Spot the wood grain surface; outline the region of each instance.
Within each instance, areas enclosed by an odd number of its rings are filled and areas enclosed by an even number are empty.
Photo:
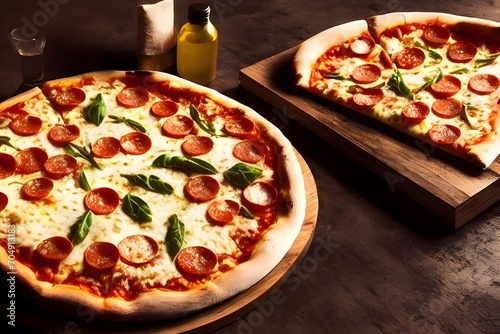
[[[216,306],[174,322],[159,321],[132,323],[103,322],[91,320],[87,314],[80,314],[74,319],[67,319],[45,311],[28,300],[19,299],[18,303],[24,306],[17,310],[17,322],[23,324],[23,329],[30,331],[40,331],[54,333],[68,333],[68,328],[72,328],[80,333],[125,333],[129,334],[156,333],[204,333],[213,331],[235,321],[258,306],[264,300],[270,296],[292,273],[296,265],[302,258],[308,249],[314,234],[318,215],[318,197],[315,180],[308,166],[300,154],[296,152],[297,157],[301,166],[304,178],[306,193],[306,216],[300,232],[292,246],[281,262],[265,277],[246,291]]]
[[[298,46],[297,46],[240,70],[240,79],[241,85],[267,102],[291,115],[307,127],[338,148],[386,180],[390,188],[401,190],[428,208],[446,223],[457,229],[500,199],[500,183],[499,179],[500,167],[498,159],[486,170],[450,155],[363,115],[359,115],[352,111],[308,93],[300,91],[293,86],[291,79],[291,63]]]

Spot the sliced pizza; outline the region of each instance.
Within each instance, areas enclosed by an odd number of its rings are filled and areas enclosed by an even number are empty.
[[[334,27],[309,39],[302,44],[293,60],[297,86],[374,118],[426,142],[485,168],[490,165],[500,152],[500,138],[497,134],[500,120],[498,116],[500,92],[499,88],[500,66],[497,59],[500,49],[499,31],[500,24],[496,22],[436,13],[390,13]],[[369,45],[371,37],[374,43],[369,54],[359,53],[360,45]]]

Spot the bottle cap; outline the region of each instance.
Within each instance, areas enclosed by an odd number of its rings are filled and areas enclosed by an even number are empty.
[[[211,9],[209,5],[208,4],[200,3],[194,3],[196,4],[191,4],[188,8],[188,20],[190,23],[199,25],[200,24],[204,24],[208,21]]]

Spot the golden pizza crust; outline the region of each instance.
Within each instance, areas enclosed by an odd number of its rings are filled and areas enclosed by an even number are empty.
[[[78,310],[91,309],[98,319],[118,321],[142,321],[158,319],[173,319],[215,305],[244,291],[267,275],[284,257],[292,245],[299,233],[305,218],[306,204],[305,186],[300,165],[291,144],[277,128],[255,111],[213,90],[165,73],[140,71],[154,81],[168,80],[205,94],[229,107],[236,107],[244,111],[247,116],[256,122],[264,136],[273,140],[273,144],[278,156],[279,174],[281,179],[283,200],[285,209],[279,212],[276,223],[265,233],[249,259],[216,279],[199,288],[183,292],[152,289],[129,301],[117,297],[101,298],[72,285],[58,284],[54,285],[37,280],[35,274],[23,264],[16,262],[17,279],[35,293],[38,302],[51,309],[71,317],[77,316]],[[56,85],[70,85],[83,79],[91,77],[101,80],[122,76],[127,72],[119,71],[99,71],[51,81],[44,84],[44,88]],[[0,247],[0,266],[7,272],[9,271],[7,251]],[[23,101],[19,96],[3,103],[10,103]]]
[[[456,32],[465,31],[474,33],[478,33],[482,36],[496,40],[500,40],[500,24],[496,22],[488,20],[444,13],[428,12],[395,12],[386,14],[374,16],[367,18],[368,27],[371,34],[376,38],[387,29],[406,23],[421,23],[425,24],[432,23],[440,23],[452,27]]]
[[[6,100],[0,103],[0,110],[3,110],[8,108],[19,103],[30,99],[42,93],[42,91],[37,87],[36,87]]]
[[[310,75],[316,63],[316,60],[334,45],[338,45],[348,39],[359,35],[368,29],[366,21],[362,20],[358,20],[339,25],[326,30],[310,38],[302,43],[293,60],[293,64],[294,80],[298,86],[307,89],[309,86]]]

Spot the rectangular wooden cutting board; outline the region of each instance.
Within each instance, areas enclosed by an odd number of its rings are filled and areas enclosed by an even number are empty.
[[[324,139],[385,179],[390,189],[403,191],[433,212],[446,223],[457,229],[497,201],[500,197],[500,160],[498,159],[486,170],[459,159],[376,121],[296,88],[291,79],[291,63],[298,46],[297,46],[241,70],[239,76],[241,86],[258,96],[319,135]]]

